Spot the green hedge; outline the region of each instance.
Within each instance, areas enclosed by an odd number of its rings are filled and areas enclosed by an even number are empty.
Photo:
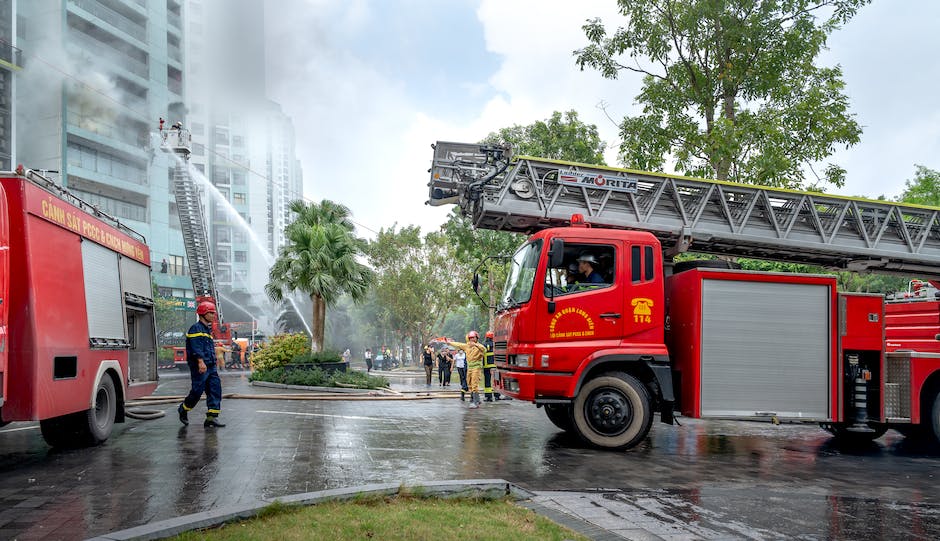
[[[368,389],[375,389],[388,387],[389,383],[385,377],[373,376],[358,371],[340,372],[328,372],[318,368],[295,370],[289,371],[281,367],[271,369],[257,370],[250,376],[251,381],[262,381],[292,385],[328,387],[353,386],[357,388]]]

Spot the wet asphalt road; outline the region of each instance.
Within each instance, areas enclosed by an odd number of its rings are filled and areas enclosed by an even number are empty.
[[[813,426],[683,420],[682,427],[655,424],[650,438],[636,449],[618,454],[586,448],[557,430],[534,405],[512,401],[489,404],[472,411],[457,399],[394,401],[303,401],[236,399],[222,401],[224,429],[206,431],[201,425],[204,401],[191,414],[195,424],[182,428],[171,405],[159,406],[168,416],[154,421],[128,420],[101,447],[55,452],[46,446],[35,423],[14,423],[0,429],[0,539],[79,539],[176,516],[270,497],[333,488],[392,482],[412,483],[453,479],[502,478],[538,493],[542,504],[575,513],[613,531],[624,516],[663,539],[940,539],[940,454],[908,442],[892,431],[863,450],[841,449],[825,432]],[[251,387],[245,374],[224,374],[224,393],[268,394],[286,391]],[[182,395],[188,388],[188,377],[170,373],[162,380],[157,395]],[[389,378],[398,390],[425,390],[418,378]]]

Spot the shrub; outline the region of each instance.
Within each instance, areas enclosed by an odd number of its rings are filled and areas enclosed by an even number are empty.
[[[309,337],[301,332],[291,334],[278,334],[271,338],[269,342],[251,356],[253,367],[257,370],[267,370],[286,365],[295,357],[310,353]]]
[[[359,371],[345,372],[329,372],[316,368],[309,369],[289,370],[282,367],[270,368],[272,369],[257,370],[250,376],[251,380],[293,385],[325,387],[336,387],[340,384],[366,389],[374,389],[388,387],[389,383],[384,377],[372,376]]]
[[[342,355],[338,352],[329,350],[325,350],[320,352],[308,352],[294,357],[290,362],[290,364],[311,364],[329,362],[342,362]]]

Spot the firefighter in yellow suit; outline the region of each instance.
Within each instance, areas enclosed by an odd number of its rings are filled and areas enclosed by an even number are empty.
[[[479,343],[479,334],[475,331],[470,331],[467,335],[467,343],[455,342],[447,342],[450,346],[461,349],[465,352],[468,372],[468,386],[471,393],[471,403],[468,408],[474,409],[479,407],[481,402],[479,392],[480,382],[482,375],[484,358],[487,352],[487,348],[483,344]]]

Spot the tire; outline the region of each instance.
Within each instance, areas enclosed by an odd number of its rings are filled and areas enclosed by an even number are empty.
[[[586,382],[575,399],[572,414],[574,431],[586,442],[597,447],[613,450],[627,449],[636,445],[646,437],[652,425],[652,404],[649,393],[644,385],[634,377],[620,372],[613,372],[601,375]]]
[[[72,448],[97,445],[107,440],[112,431],[117,411],[117,396],[113,381],[110,376],[104,375],[95,390],[95,407],[88,410],[45,420],[40,421],[40,426],[43,437],[50,446],[60,448]]]
[[[677,262],[673,264],[673,274],[678,274],[685,271],[697,268],[716,269],[741,269],[740,263],[718,259],[714,260],[693,260]]]
[[[929,414],[929,418],[922,418],[923,431],[932,446],[940,447],[940,389],[933,394],[932,403],[926,409],[925,413]]]
[[[94,406],[85,413],[87,442],[90,445],[97,445],[107,440],[111,434],[117,414],[118,403],[117,396],[113,380],[109,375],[104,374],[97,387],[95,393]]]
[[[565,432],[569,432],[573,431],[572,404],[545,404],[544,409],[548,418],[554,425]]]

